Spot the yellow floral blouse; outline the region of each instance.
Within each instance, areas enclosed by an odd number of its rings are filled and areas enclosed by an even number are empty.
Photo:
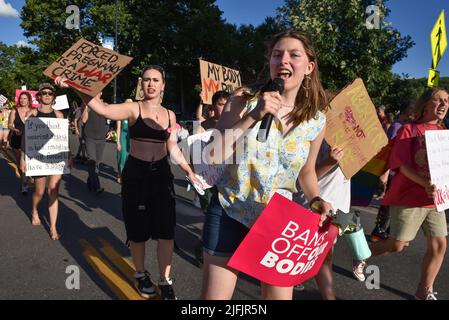
[[[244,152],[237,156],[237,163],[226,165],[223,173],[217,184],[219,200],[223,208],[228,215],[245,225],[251,227],[276,192],[290,199],[292,198],[292,193],[297,193],[296,184],[299,173],[306,161],[309,153],[310,144],[317,136],[325,126],[325,115],[319,111],[316,116],[308,122],[304,122],[290,130],[284,138],[281,123],[275,116],[272,122],[267,142],[260,142],[256,140],[261,122],[256,123],[247,135],[249,139],[240,139]],[[250,112],[256,105],[256,101],[246,103],[246,113]]]

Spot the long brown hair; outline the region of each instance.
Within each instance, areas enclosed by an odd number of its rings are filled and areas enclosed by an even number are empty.
[[[424,92],[420,97],[416,103],[414,107],[415,122],[419,122],[423,118],[425,111],[427,103],[433,99],[436,94],[440,91],[444,91],[444,92],[448,93],[446,89],[441,87],[434,87],[436,88],[426,89]],[[438,121],[441,123],[439,123],[441,126],[442,122],[443,121]]]
[[[32,98],[30,93],[25,91],[23,92],[21,92],[18,98],[16,108],[20,107],[21,106],[20,101],[21,96],[23,95],[27,96],[28,100],[28,108],[32,108]]]
[[[271,59],[272,52],[276,44],[283,38],[293,38],[298,40],[302,43],[309,60],[310,61],[315,63],[315,67],[309,76],[305,77],[297,94],[295,101],[295,109],[292,111],[290,120],[296,125],[298,125],[305,121],[309,121],[317,115],[317,112],[323,110],[328,104],[325,92],[321,84],[318,67],[318,63],[316,53],[311,40],[306,33],[296,30],[291,29],[277,34],[268,42],[267,49],[267,60]],[[248,100],[260,97],[260,90],[252,94],[246,92],[242,95]]]

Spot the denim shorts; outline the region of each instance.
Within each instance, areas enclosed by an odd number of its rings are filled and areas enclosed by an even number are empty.
[[[218,199],[218,193],[214,192],[206,214],[203,230],[203,235],[202,239],[203,245],[203,250],[210,255],[222,257],[231,257],[247,234],[250,229],[236,220],[228,216],[222,207]]]

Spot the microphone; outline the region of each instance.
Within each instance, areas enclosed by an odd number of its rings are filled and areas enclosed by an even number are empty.
[[[261,123],[257,137],[257,141],[261,142],[265,142],[267,139],[273,118],[273,114],[267,113],[263,118]],[[276,92],[276,91],[282,94],[284,90],[284,80],[281,78],[276,78],[274,79],[269,81],[261,90],[262,93],[267,92]]]

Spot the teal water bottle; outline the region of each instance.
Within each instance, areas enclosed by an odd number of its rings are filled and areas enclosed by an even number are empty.
[[[343,235],[352,251],[353,259],[356,260],[365,260],[369,258],[372,254],[370,250],[362,227],[358,230],[350,233],[346,233]]]

